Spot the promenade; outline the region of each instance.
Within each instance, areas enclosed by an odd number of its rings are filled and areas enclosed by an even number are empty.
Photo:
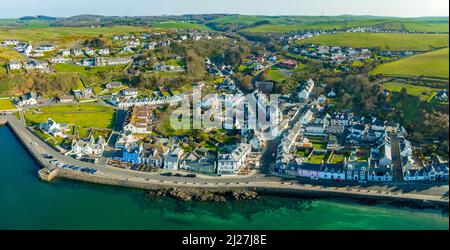
[[[175,187],[180,188],[199,188],[211,190],[226,190],[245,189],[267,194],[296,196],[319,197],[340,197],[362,199],[368,199],[398,202],[411,202],[419,204],[430,203],[448,208],[448,184],[438,186],[426,184],[412,183],[378,184],[362,185],[356,184],[315,181],[256,173],[250,176],[226,177],[203,177],[199,175],[195,178],[162,176],[157,173],[151,173],[117,168],[100,164],[86,163],[61,154],[37,137],[13,115],[0,115],[0,124],[6,124],[42,168],[39,174],[41,179],[49,181],[55,178],[63,178],[94,183],[150,190]],[[85,173],[56,167],[43,157],[42,154],[49,154],[62,163],[81,167],[85,167],[97,170],[95,174]]]

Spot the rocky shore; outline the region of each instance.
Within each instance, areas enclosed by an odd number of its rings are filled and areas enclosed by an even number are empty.
[[[145,196],[150,199],[157,197],[168,197],[179,200],[184,201],[203,201],[224,202],[229,201],[250,200],[258,198],[258,194],[255,192],[245,190],[223,191],[212,191],[200,189],[187,189],[169,188],[167,189],[163,189],[146,191]]]

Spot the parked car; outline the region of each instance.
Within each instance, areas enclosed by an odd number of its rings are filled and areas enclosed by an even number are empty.
[[[188,174],[184,177],[193,178],[197,177],[196,176],[196,174]]]
[[[172,176],[173,174],[169,172],[160,174],[162,176]]]
[[[42,155],[45,159],[53,159],[53,156],[46,153]]]

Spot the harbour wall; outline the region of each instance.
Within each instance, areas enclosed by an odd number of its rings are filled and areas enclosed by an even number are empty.
[[[280,196],[302,198],[345,198],[359,201],[370,204],[377,203],[387,203],[392,205],[405,206],[424,209],[426,208],[437,209],[441,209],[448,211],[449,205],[448,201],[425,197],[418,195],[395,195],[372,191],[368,192],[359,192],[356,190],[349,191],[345,189],[326,188],[317,186],[284,184],[273,182],[251,182],[247,184],[243,183],[238,184],[218,185],[181,181],[139,180],[84,173],[61,169],[56,169],[44,176],[43,180],[52,180],[59,178],[91,183],[114,186],[145,190],[157,190],[173,188],[183,189],[200,189],[212,192],[223,192],[240,190],[253,191],[262,194],[272,196]]]

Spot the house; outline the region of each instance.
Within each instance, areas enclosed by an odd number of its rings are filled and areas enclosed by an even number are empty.
[[[180,161],[182,157],[183,153],[183,149],[179,146],[175,146],[165,157],[164,159],[164,163],[163,165],[164,169],[169,170],[178,170],[179,168]]]
[[[86,49],[85,50],[85,54],[89,56],[95,55],[95,50],[88,48]]]
[[[310,134],[313,134],[320,135],[325,133],[325,124],[323,123],[309,123],[306,128],[306,132]]]
[[[407,169],[403,168],[403,180],[406,181],[423,181],[428,180],[428,173],[426,168],[409,168]]]
[[[137,164],[141,163],[140,158],[141,153],[143,148],[142,149],[142,145],[135,143],[134,144],[130,144],[126,146],[126,147],[122,152],[122,161],[134,164]]]
[[[29,92],[21,96],[22,105],[36,105],[37,103],[38,97],[36,93],[32,92]]]
[[[413,152],[412,147],[410,142],[403,137],[399,138],[398,140],[400,151],[401,158],[402,157],[412,156],[413,154]]]
[[[356,161],[356,159],[352,159],[352,155],[350,158],[345,160],[345,166],[346,180],[351,181],[359,182],[363,183],[367,181],[368,162],[364,162]]]
[[[332,97],[336,97],[336,92],[335,94],[334,90],[331,90],[327,95],[327,97],[334,98]]]
[[[432,181],[448,181],[449,179],[449,168],[448,163],[434,163],[427,166],[426,165],[426,170],[428,173],[428,179]]]
[[[300,121],[300,123],[303,125],[307,125],[311,120],[312,122],[313,116],[314,118],[314,113],[309,109],[307,109],[302,115]]]
[[[30,70],[48,70],[49,68],[48,63],[44,61],[37,61],[35,60],[30,62],[25,65],[25,69]]]
[[[51,63],[57,63],[55,64],[61,63],[65,63],[69,60],[61,56],[56,56],[58,57],[52,57],[50,60]]]
[[[109,55],[110,54],[109,49],[105,48],[101,49],[100,49],[98,53],[101,55]]]
[[[132,60],[131,57],[121,57],[117,58],[101,57],[95,57],[94,65],[97,66],[108,66],[123,65],[128,64],[133,61]]]
[[[302,162],[298,167],[298,176],[301,177],[309,178],[314,180],[318,180],[320,175],[321,169],[321,164],[317,164],[309,163]]]
[[[103,153],[106,145],[106,141],[100,136],[96,139],[92,136],[87,140],[83,140],[79,141],[75,140],[72,141],[71,149],[71,153],[77,155],[99,156],[101,156]]]
[[[168,152],[168,148],[162,145],[157,145],[150,147],[144,148],[144,150],[141,157],[142,163],[148,166],[156,167],[161,168],[163,165],[165,156]]]
[[[66,137],[65,134],[69,129],[67,125],[65,124],[60,124],[56,122],[51,118],[50,118],[45,122],[41,123],[39,126],[40,130],[45,133],[55,137]]]
[[[126,97],[130,97],[135,98],[138,96],[138,91],[135,89],[128,89],[130,90],[125,89],[123,90],[122,91],[121,89],[120,94]]]
[[[392,167],[390,166],[386,166],[382,167],[379,166],[375,167],[370,167],[368,173],[368,181],[373,182],[392,182],[393,180],[393,176]]]
[[[180,165],[180,169],[184,169],[188,171],[205,174],[210,175],[215,174],[217,165],[215,157],[211,155],[198,155],[197,152],[192,152],[194,153],[190,153],[185,157]]]
[[[81,49],[75,48],[76,49],[72,49],[71,52],[74,57],[77,57],[83,55],[83,51]]]
[[[10,63],[8,65],[8,69],[11,70],[17,70],[22,68],[22,62],[18,60],[10,60]]]
[[[313,80],[311,79],[309,79],[306,83],[302,90],[298,95],[298,98],[301,100],[305,100],[305,101],[309,99],[310,95],[312,92],[314,88],[315,84]]]
[[[325,163],[322,167],[320,172],[319,173],[319,179],[331,180],[344,181],[345,179],[345,177],[344,164],[336,164]]]
[[[241,143],[230,153],[228,154],[219,154],[218,159],[217,169],[217,173],[220,175],[235,175],[242,166],[244,166],[245,162],[251,151],[251,146],[247,144]]]
[[[58,101],[61,103],[68,103],[75,102],[75,98],[73,96],[67,95],[65,95],[60,97],[59,96]]]
[[[449,92],[447,91],[439,91],[435,96],[434,98],[438,101],[441,102],[448,102],[449,100]]]
[[[131,132],[133,134],[148,134],[152,132],[152,119],[150,109],[148,106],[132,106],[128,111],[127,116],[125,120],[123,130]]]
[[[93,96],[93,92],[91,88],[85,88],[81,90],[73,90],[71,91],[73,95],[76,99],[88,99],[92,97]]]
[[[279,63],[280,68],[281,67],[284,67],[289,69],[293,69],[297,67],[298,65],[299,64],[295,61],[290,59],[288,60],[284,60]]]
[[[113,89],[118,88],[122,86],[122,83],[117,81],[113,82],[109,82],[106,84],[106,88],[109,89]]]
[[[385,137],[384,142],[376,148],[371,150],[373,152],[377,155],[378,161],[378,165],[381,166],[388,166],[392,164],[392,158],[393,156],[391,144],[389,137]]]
[[[55,50],[55,46],[50,44],[44,44],[42,45],[37,49],[40,50],[43,52],[47,52]]]
[[[371,126],[372,129],[378,131],[384,131],[386,128],[386,121],[381,120],[374,118],[376,119],[373,119]]]
[[[64,57],[66,57],[70,56],[71,52],[70,54],[70,50],[64,49],[62,50],[60,50],[59,54]]]
[[[352,117],[353,117],[353,114],[345,112],[343,113],[336,113],[336,112],[331,115],[331,125],[334,126],[348,126]]]

